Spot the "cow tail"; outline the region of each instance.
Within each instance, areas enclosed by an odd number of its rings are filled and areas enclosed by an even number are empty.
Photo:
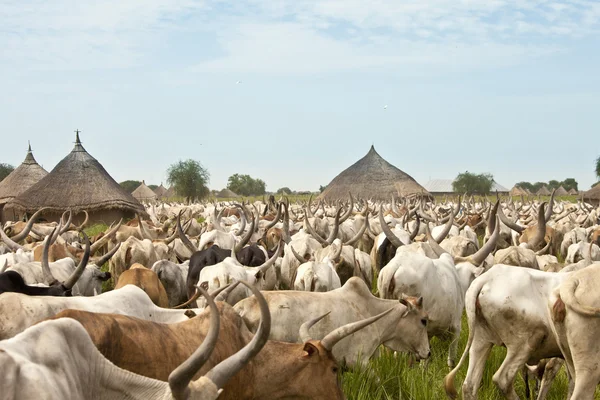
[[[600,308],[593,307],[581,304],[575,296],[575,292],[579,284],[579,279],[575,279],[571,278],[561,284],[560,289],[560,299],[568,306],[576,312],[580,314],[592,317],[600,317]]]

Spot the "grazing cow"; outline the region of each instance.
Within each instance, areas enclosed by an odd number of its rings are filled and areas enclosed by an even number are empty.
[[[294,290],[320,292],[324,292],[336,289],[341,287],[341,283],[335,267],[332,261],[327,257],[320,262],[311,261],[301,264],[298,268],[296,274],[296,278],[294,282]]]
[[[168,383],[141,376],[119,368],[101,355],[80,323],[70,318],[44,322],[13,338],[0,343],[0,363],[3,369],[0,379],[3,397],[19,400],[37,398],[46,398],[71,400],[88,398],[103,399],[125,398],[137,400],[153,399],[170,400],[215,400],[219,395],[220,388],[258,353],[266,341],[270,325],[268,318],[264,320],[264,329],[242,350],[215,367],[204,376],[192,381],[192,376],[203,366],[215,347],[220,326],[215,303],[209,299],[211,310],[211,327],[205,341],[168,376]],[[162,344],[158,343],[150,352],[161,354]]]
[[[570,274],[553,292],[548,303],[548,310],[552,316],[553,328],[570,374],[574,379],[574,387],[570,400],[593,400],[597,385],[600,381],[600,370],[598,366],[598,360],[600,356],[600,346],[598,342],[598,336],[600,332],[600,297],[597,292],[600,284],[600,264],[595,264]]]
[[[119,289],[127,285],[134,285],[142,289],[157,306],[165,308],[169,307],[169,300],[165,289],[160,280],[155,272],[140,264],[134,264],[127,270],[122,273],[115,286],[115,289]]]
[[[166,291],[169,301],[169,307],[174,307],[187,301],[188,297],[186,283],[189,267],[189,262],[187,261],[181,264],[177,264],[171,261],[166,260],[162,260],[156,262],[151,268],[157,275]]]
[[[430,349],[427,334],[427,315],[421,307],[421,301],[413,298],[398,300],[386,300],[375,298],[361,278],[354,277],[349,279],[342,288],[327,292],[278,291],[263,292],[271,310],[272,322],[271,339],[289,342],[301,342],[306,339],[299,334],[302,322],[319,315],[331,312],[323,321],[311,329],[312,337],[323,337],[331,330],[368,316],[374,316],[386,310],[394,310],[372,325],[341,341],[339,345],[332,352],[336,359],[352,366],[360,361],[365,364],[375,352],[378,346],[382,344],[395,351],[408,351],[420,358],[428,358]],[[234,308],[243,318],[251,331],[257,331],[260,320],[260,311],[256,297],[251,297],[238,302]]]
[[[570,274],[545,272],[533,269],[504,265],[496,265],[473,281],[466,294],[465,305],[469,328],[468,342],[459,363],[445,378],[445,390],[452,399],[457,395],[454,385],[454,377],[469,354],[469,365],[463,387],[463,399],[476,399],[486,360],[493,345],[506,345],[507,353],[502,364],[493,377],[494,382],[508,399],[519,399],[513,387],[515,376],[526,364],[535,365],[543,358],[561,357],[561,353],[552,330],[552,323],[547,307],[552,290],[567,278]]]
[[[224,400],[305,398],[327,400],[344,398],[338,381],[337,364],[331,352],[334,344],[384,315],[380,314],[374,318],[369,318],[334,331],[321,340],[309,340],[302,344],[279,342],[268,340],[261,351],[224,386],[220,399]],[[180,365],[199,344],[207,329],[208,315],[204,312],[185,322],[174,324],[159,324],[118,315],[97,314],[68,310],[56,316],[73,318],[81,322],[102,354],[117,366],[141,375],[165,381],[176,366]],[[206,364],[198,373],[203,374],[205,370],[246,345],[253,335],[245,326],[241,317],[227,303],[219,303],[220,321],[219,341]],[[264,298],[253,285],[248,285],[259,301],[262,319],[257,335],[265,331],[265,319],[270,313]],[[168,351],[157,351],[157,349],[168,349]]]

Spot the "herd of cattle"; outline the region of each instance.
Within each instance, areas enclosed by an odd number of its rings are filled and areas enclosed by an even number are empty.
[[[0,398],[257,399],[344,399],[337,367],[364,364],[378,355],[382,345],[393,351],[410,353],[417,361],[430,357],[429,339],[434,336],[448,339],[447,361],[450,371],[442,384],[450,398],[456,397],[455,374],[468,359],[468,371],[462,386],[462,398],[475,400],[492,346],[506,346],[506,357],[492,379],[507,399],[519,399],[513,384],[518,373],[537,377],[538,399],[544,399],[556,374],[564,363],[570,381],[568,399],[592,399],[600,377],[600,244],[599,208],[579,202],[500,199],[496,201],[465,199],[394,199],[389,203],[350,199],[335,204],[306,202],[291,204],[285,199],[248,203],[146,205],[149,218],[117,223],[90,239],[83,231],[88,219],[80,226],[72,225],[72,212],[65,213],[59,223],[37,222],[41,209],[26,222],[7,222],[0,230]],[[467,346],[456,364],[461,323],[465,311],[469,329]],[[103,282],[113,279],[116,289],[102,293]],[[108,260],[109,273],[100,269]]]

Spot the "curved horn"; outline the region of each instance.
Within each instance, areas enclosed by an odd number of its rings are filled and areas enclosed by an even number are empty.
[[[336,329],[330,333],[325,336],[321,341],[321,345],[328,351],[332,351],[333,347],[341,340],[347,336],[373,323],[392,311],[395,308],[391,308],[386,311],[375,316],[359,321],[345,325]]]
[[[278,223],[281,216],[281,212],[282,204],[280,203],[277,208],[277,212],[275,218],[269,223],[265,226],[265,231],[268,230],[274,226]]]
[[[285,201],[283,205],[284,209],[283,226],[282,233],[282,237],[285,243],[290,243],[291,239],[289,227],[289,199],[285,196]]]
[[[509,220],[504,213],[502,207],[498,207],[498,214],[500,221],[513,230],[520,234],[522,234],[525,229],[525,227],[523,227]]]
[[[497,218],[498,210],[500,206],[500,200],[497,200],[492,209],[488,217],[487,226],[488,231],[490,232],[494,232],[495,230],[495,225],[497,222]]]
[[[222,287],[216,290],[212,293],[211,294],[215,299],[215,301],[227,301],[227,299],[229,295],[240,283],[240,281],[236,280],[236,281],[228,285]]]
[[[451,213],[448,220],[445,225],[443,230],[440,235],[434,240],[438,243],[439,243],[444,240],[450,231],[451,228],[453,224],[454,219],[454,215],[455,214]]]
[[[552,242],[552,239],[551,236],[544,248],[537,252],[536,251],[536,255],[543,255],[547,253],[550,247]]]
[[[85,232],[81,231],[83,235],[86,247],[84,254],[81,260],[76,269],[72,274],[63,284],[64,287],[71,290],[83,273],[86,266],[87,266],[90,254],[90,243],[89,238]]]
[[[89,215],[87,211],[85,210],[84,209],[85,218],[82,224],[75,229],[79,231],[83,230],[89,221]]]
[[[302,264],[306,262],[306,260],[304,259],[297,253],[292,245],[290,245],[291,251],[292,253],[298,261]]]
[[[311,224],[308,218],[305,218],[305,221],[308,232],[321,244],[325,246],[329,244],[326,240],[321,237],[314,229]]]
[[[242,214],[240,218],[241,220],[241,225],[237,232],[235,233],[238,237],[239,236],[245,231],[246,225],[246,213],[244,209],[243,209],[241,205],[238,205],[241,210],[242,210]]]
[[[72,212],[70,208],[69,210],[65,211],[61,217],[61,223],[63,224],[63,228],[59,230],[59,232],[58,234],[60,235],[65,232],[68,231],[72,221]],[[64,214],[68,212],[68,217],[66,223],[63,220]]]
[[[119,243],[115,246],[108,252],[96,260],[94,263],[95,264],[99,267],[103,265],[105,263],[117,252],[121,245],[121,243]],[[91,254],[91,249],[90,251],[90,256]]]
[[[275,262],[279,256],[280,252],[282,248],[281,243],[281,241],[279,241],[278,246],[275,252],[271,258],[269,259],[263,264],[255,268],[263,272],[266,272]]]
[[[533,238],[528,241],[529,248],[535,251],[539,244],[544,240],[546,232],[546,224],[544,208],[546,204],[544,201],[540,206],[538,212],[538,222],[536,232]]]
[[[198,251],[198,249],[193,245],[189,239],[185,234],[181,226],[181,217],[182,211],[180,211],[178,215],[176,224],[177,224],[176,228],[180,239],[185,246],[189,250],[190,250],[192,254]]]
[[[51,240],[58,228],[59,227],[55,227],[50,234],[46,238],[43,249],[41,264],[42,272],[45,283],[51,286],[58,282],[51,272],[49,266],[48,257],[49,249],[53,241]]]
[[[500,230],[500,226],[499,221],[496,221],[494,231],[492,235],[486,243],[474,254],[468,257],[455,257],[455,263],[464,261],[469,262],[476,266],[481,265],[487,257],[495,249],[497,241],[499,237]]]
[[[379,209],[379,220],[382,230],[392,245],[398,248],[404,245],[402,241],[394,234],[385,221],[383,215],[383,204]]]
[[[10,250],[15,251],[19,249],[22,249],[22,246],[21,246],[10,238],[8,237],[0,225],[0,237],[10,249]]]
[[[29,233],[31,230],[35,222],[42,212],[48,208],[49,207],[44,207],[35,212],[29,220],[23,231],[16,235],[11,237],[11,238],[14,242],[18,242],[26,238]]]
[[[420,227],[420,219],[418,213],[415,214],[416,221],[414,229],[410,236],[411,243],[415,239],[419,231]]]
[[[51,244],[55,243],[59,235],[62,228],[62,220],[58,223],[57,229],[54,234],[51,238]]]
[[[271,328],[271,318],[268,305],[264,297],[258,289],[241,280],[241,283],[247,286],[253,293],[258,301],[261,313],[261,321],[257,332],[251,341],[241,350],[232,356],[221,362],[205,375],[208,378],[219,388],[222,388],[228,380],[240,370],[261,350],[268,340]]]
[[[365,218],[363,225],[359,231],[358,231],[354,237],[353,237],[348,241],[344,243],[344,245],[353,246],[357,241],[361,239],[364,234],[369,223],[368,218],[368,214]]]
[[[236,253],[239,253],[248,242],[253,234],[254,232],[254,228],[255,224],[254,219],[253,217],[251,223],[250,228],[246,233],[241,239],[239,243],[237,243],[234,247]]]
[[[426,233],[427,241],[431,248],[439,258],[442,254],[447,253],[438,243],[432,236],[428,224],[425,224]]]
[[[305,322],[300,326],[299,333],[299,338],[301,342],[307,342],[311,340],[313,340],[309,333],[310,328],[316,324],[318,322],[327,316],[332,312],[330,311],[320,316]]]
[[[142,240],[144,239],[148,239],[152,240],[152,238],[145,227],[144,226],[142,222],[141,216],[138,214],[137,213],[138,225],[139,229]]]
[[[173,307],[170,309],[181,309],[186,307],[196,301],[202,294],[202,293],[197,286],[193,296],[185,302],[179,305]]]
[[[552,192],[548,206],[544,215],[545,221],[548,222],[552,216],[554,203],[555,194],[557,189],[554,189]]]
[[[102,247],[103,247],[105,243],[109,240],[111,236],[115,234],[121,226],[123,219],[121,218],[117,225],[109,230],[109,232],[107,233],[101,238],[91,245],[90,254],[93,255]]]
[[[168,381],[174,398],[189,398],[190,391],[188,385],[193,377],[209,358],[217,342],[220,328],[220,320],[219,311],[213,299],[202,287],[197,288],[207,300],[210,310],[210,328],[205,338],[202,343],[190,357],[173,371],[168,377]]]
[[[339,209],[336,209],[336,214],[334,220],[334,227],[332,231],[330,232],[329,236],[326,240],[327,244],[332,244],[333,242],[336,238],[338,234],[339,230],[340,220]]]
[[[311,218],[314,218],[314,213],[313,215],[312,208],[311,209],[313,194],[311,194],[309,198],[307,208],[306,215]],[[318,210],[318,207],[317,208]]]
[[[344,215],[340,217],[340,223],[342,223],[346,221],[348,219],[352,212],[354,208],[354,200],[352,195],[349,191],[350,203],[348,210]]]

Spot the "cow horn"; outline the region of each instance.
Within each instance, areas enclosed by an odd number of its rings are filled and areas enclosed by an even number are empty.
[[[300,326],[299,333],[299,337],[300,341],[304,343],[313,340],[310,334],[309,333],[310,328],[316,324],[318,322],[327,316],[332,312],[330,311],[320,316],[305,322]]]
[[[333,348],[340,340],[369,325],[378,320],[387,314],[391,312],[395,308],[390,308],[384,312],[372,317],[359,321],[345,325],[336,329],[325,336],[321,341],[321,345],[327,350],[331,352]]]
[[[54,234],[58,227],[55,227],[50,234],[46,238],[43,249],[41,264],[42,272],[45,283],[50,286],[58,282],[54,276],[53,276],[49,267],[48,257],[49,249],[52,243],[52,238]]]
[[[85,210],[83,210],[84,214],[85,214],[85,218],[82,224],[76,228],[79,231],[83,230],[89,221],[89,215],[87,211]]]
[[[12,251],[17,251],[18,249],[22,249],[22,246],[21,246],[10,238],[8,237],[0,225],[0,236],[2,239],[6,244]]]
[[[121,243],[119,243],[115,246],[108,252],[96,260],[94,263],[95,264],[99,267],[101,266],[106,262],[117,252],[121,245]],[[90,249],[90,253],[91,255],[91,251]]]
[[[94,243],[93,243],[91,247],[90,254],[93,255],[109,240],[111,236],[115,234],[119,229],[123,221],[122,217],[117,225],[109,230],[105,235]]]
[[[76,269],[72,274],[63,284],[64,287],[71,290],[83,273],[86,266],[88,262],[90,254],[90,243],[89,238],[85,232],[81,231],[83,235],[86,246],[84,254],[81,260]]]
[[[481,265],[487,257],[495,249],[498,238],[500,232],[499,221],[495,221],[495,226],[494,231],[492,235],[486,243],[474,254],[468,257],[454,257],[455,263],[462,262],[469,262],[474,265],[477,266]]]
[[[63,226],[62,229],[60,229],[58,234],[60,235],[65,232],[68,231],[71,224],[72,218],[72,213],[71,209],[69,209],[62,214],[61,218],[61,222]],[[67,212],[68,213],[68,217],[66,222],[64,222],[64,216]]]
[[[349,191],[350,203],[348,210],[344,215],[340,217],[340,221],[338,222],[342,223],[346,221],[348,219],[352,212],[354,208],[354,200],[352,195]]]
[[[500,219],[500,221],[513,230],[520,234],[522,234],[525,229],[525,227],[523,227],[509,220],[504,213],[502,207],[498,207],[498,215]]]
[[[187,249],[188,248],[192,253],[192,254],[198,251],[198,249],[193,245],[189,239],[185,234],[182,229],[181,224],[181,217],[182,211],[180,211],[177,218],[177,227],[176,225],[177,232],[180,238],[180,239]]]
[[[310,222],[308,218],[305,218],[305,221],[308,232],[321,244],[323,245],[327,245],[329,243],[324,239],[315,231]]]
[[[48,208],[44,207],[35,212],[29,220],[23,231],[16,235],[11,237],[11,238],[14,242],[18,242],[26,238],[27,236],[31,230],[35,222],[42,212]]]
[[[536,232],[533,238],[529,240],[527,244],[531,250],[535,250],[538,246],[544,240],[546,232],[546,224],[544,208],[547,205],[544,201],[540,206],[538,212],[538,222]]]
[[[402,246],[403,246],[403,242],[394,234],[385,221],[383,215],[383,204],[382,204],[379,209],[379,220],[382,230],[392,245],[398,248]]]
[[[243,209],[241,205],[235,205],[237,206],[242,210],[242,214],[240,218],[241,220],[241,225],[237,232],[235,233],[237,236],[241,236],[245,230],[246,226],[246,213],[244,209]]]
[[[340,244],[333,255],[332,254],[331,260],[335,262],[336,261],[338,261],[341,255],[343,249],[343,245],[340,241]],[[332,245],[333,247],[333,244]]]
[[[495,230],[495,225],[497,221],[498,210],[500,206],[500,200],[497,200],[488,216],[487,226],[488,232],[494,232]]]
[[[306,262],[306,260],[304,259],[297,253],[292,245],[290,245],[290,247],[291,251],[298,261],[302,264]]]
[[[447,253],[438,243],[432,236],[428,224],[425,224],[425,226],[427,241],[431,248],[439,258],[442,254]]]
[[[450,231],[452,227],[454,219],[454,215],[455,214],[451,213],[448,220],[445,225],[443,230],[439,236],[434,239],[437,243],[441,243],[446,237]]]
[[[254,218],[252,218],[252,222],[251,223],[250,228],[237,244],[234,247],[236,253],[239,253],[248,242],[253,234],[254,234],[254,229],[255,225]]]
[[[247,286],[253,293],[258,301],[261,312],[261,321],[257,332],[251,341],[245,347],[235,354],[220,363],[211,370],[205,376],[211,380],[218,388],[222,388],[228,380],[240,370],[261,350],[268,340],[271,328],[271,317],[268,305],[264,297],[257,288],[243,281],[240,282]]]
[[[275,218],[269,223],[265,226],[265,230],[268,230],[274,226],[278,223],[281,216],[281,213],[282,205],[280,202],[277,207],[277,212]]]
[[[339,230],[340,221],[340,217],[339,212],[340,214],[340,209],[336,209],[336,214],[334,220],[334,227],[332,231],[330,232],[329,236],[326,240],[327,244],[332,244],[333,242],[336,238],[338,234]]]
[[[420,227],[420,218],[417,212],[415,215],[416,221],[414,229],[410,236],[411,243],[415,239],[419,231]]]
[[[197,288],[207,300],[210,310],[210,328],[205,338],[202,343],[189,358],[180,365],[168,376],[168,381],[174,398],[179,399],[190,398],[189,394],[190,390],[188,386],[193,377],[209,358],[217,342],[220,328],[220,320],[219,311],[212,297],[202,287]]]
[[[536,251],[536,255],[543,255],[547,253],[551,245],[552,240],[551,236],[550,239],[546,244],[544,248],[537,252]]]
[[[137,213],[138,225],[139,229],[142,240],[147,239],[153,240],[152,239],[152,238],[150,234],[149,234],[147,230],[144,226],[142,222],[141,216],[138,214]]]
[[[344,245],[353,246],[356,242],[362,238],[369,222],[368,219],[368,214],[365,218],[363,225],[356,235],[348,241],[344,243]]]
[[[548,206],[544,215],[545,221],[548,222],[552,216],[554,203],[555,194],[557,189],[553,189]]]
[[[309,198],[307,206],[307,210],[306,215],[311,218],[314,218],[314,215],[311,208],[312,200],[313,195],[311,194]],[[318,206],[317,209],[318,211]]]
[[[285,202],[283,204],[284,209],[283,226],[282,233],[283,239],[285,243],[290,243],[291,241],[291,237],[289,227],[289,200],[286,196],[285,198]]]
[[[281,243],[281,241],[279,241],[277,248],[275,252],[271,258],[269,259],[263,264],[255,268],[260,271],[265,272],[273,265],[279,256],[280,252],[282,248]]]
[[[239,285],[240,281],[236,280],[234,282],[219,288],[212,293],[211,294],[215,300],[216,301],[227,301],[227,299],[230,293]]]

